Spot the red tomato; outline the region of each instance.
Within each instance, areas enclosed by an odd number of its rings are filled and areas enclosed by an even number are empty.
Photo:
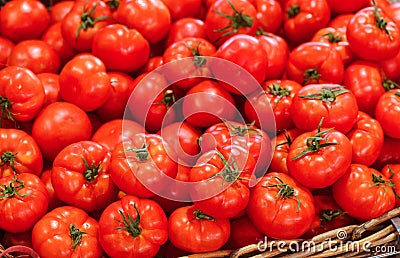
[[[156,202],[149,200],[127,195],[118,201],[111,204],[105,209],[100,218],[99,223],[99,233],[98,238],[105,252],[111,257],[140,257],[147,258],[154,257],[157,253],[159,249],[168,239],[168,233],[167,228],[168,224],[166,216],[164,212]]]
[[[43,104],[43,108],[55,102],[61,101],[61,97],[59,93],[60,88],[59,83],[59,75],[55,73],[39,73],[41,74],[37,74],[37,76],[40,80],[44,89],[45,95],[45,99]]]
[[[299,237],[303,234],[310,228],[315,212],[313,197],[307,189],[299,184],[287,174],[271,172],[263,177],[252,190],[249,203],[247,207],[247,215],[256,228],[269,237],[279,239],[294,239]],[[283,227],[288,230],[282,230]],[[267,209],[264,207],[271,207]]]
[[[172,23],[169,31],[167,40],[166,45],[168,46],[187,37],[193,37],[206,39],[205,25],[203,21],[199,19],[193,18],[187,17],[189,18],[182,18]]]
[[[287,78],[295,81],[304,85],[315,83],[330,83],[341,84],[343,79],[344,71],[344,65],[340,53],[328,43],[322,42],[306,42],[294,49],[289,56],[286,69]]]
[[[140,68],[138,72],[139,74],[148,73],[153,71],[157,68],[163,65],[163,57],[161,56],[151,56],[144,65]]]
[[[50,17],[51,19],[50,24],[54,24],[62,21],[62,20],[71,10],[74,4],[74,1],[67,0],[63,0],[55,3],[51,6],[49,11]]]
[[[98,234],[99,226],[97,221],[89,216],[84,210],[71,206],[62,206],[51,211],[41,218],[35,225],[32,231],[32,241],[34,249],[42,258],[58,257],[63,258],[75,257],[98,258],[102,257],[103,251],[98,239]]]
[[[29,135],[23,131],[16,129],[10,129],[0,128],[0,151],[1,155],[0,159],[1,163],[0,170],[0,178],[9,176],[18,173],[30,173],[34,174],[38,176],[41,174],[43,167],[43,160],[41,151],[38,145],[34,139]]]
[[[50,23],[50,15],[45,5],[40,0],[16,0],[5,3],[0,12],[0,27],[1,35],[12,40],[16,43],[28,39],[39,39]]]
[[[388,80],[395,81],[399,81],[400,77],[400,50],[399,52],[396,56],[379,62],[379,66],[383,69],[383,72],[385,76]]]
[[[130,29],[126,26],[121,24],[112,24],[103,28],[93,36],[92,53],[103,61],[108,70],[124,72],[128,73],[136,71],[146,63],[150,53],[150,46],[147,40],[142,35],[140,32],[134,29]]]
[[[21,173],[23,174],[11,175],[7,177],[0,178],[0,210],[2,211],[0,214],[0,229],[2,229],[12,233],[18,233],[30,230],[34,225],[46,212],[48,207],[49,197],[46,188],[38,176],[30,173]]]
[[[230,233],[230,224],[228,219],[216,219],[206,214],[192,206],[187,206],[175,210],[170,216],[168,220],[168,227],[169,239],[173,245],[183,250],[194,253],[198,253],[214,251],[219,249],[228,241]]]
[[[217,0],[208,9],[205,19],[205,28],[208,39],[217,46],[219,46],[231,37],[235,35],[242,34],[255,35],[258,28],[257,11],[255,7],[248,0],[233,0],[229,1],[223,0]]]
[[[400,30],[394,21],[390,19],[382,9],[375,7],[367,7],[357,12],[351,19],[348,24],[346,32],[348,41],[353,52],[362,59],[374,61],[378,61],[390,58],[396,56],[400,49]],[[369,39],[374,38],[374,41]]]
[[[41,148],[44,157],[50,161],[52,161],[61,150],[68,145],[78,141],[90,139],[92,129],[90,121],[86,113],[78,107],[70,103],[64,102],[56,102],[45,107],[34,121],[32,131],[32,136]]]
[[[327,0],[327,1],[332,12],[334,15],[345,13],[354,13],[365,7],[369,5],[369,0],[355,0],[351,1],[341,0]]]
[[[400,163],[400,148],[397,147],[400,146],[400,139],[392,138],[385,135],[384,140],[383,146],[381,150],[380,154],[377,159],[373,166],[376,169],[381,170],[385,165],[390,164]]]
[[[246,215],[237,219],[231,221],[231,228],[230,237],[226,245],[227,248],[233,250],[238,249],[251,244],[255,244],[265,239],[265,235],[258,230]]]
[[[358,113],[358,108],[355,96],[352,92],[339,85],[331,84],[311,84],[301,88],[293,99],[290,111],[292,119],[297,128],[308,131],[316,129],[323,116],[324,120],[321,126],[326,128],[333,127],[337,130],[343,133],[350,131],[356,122]],[[327,105],[329,109],[326,108]]]
[[[60,92],[62,99],[76,105],[86,111],[92,111],[102,106],[110,96],[111,86],[110,76],[106,72],[106,68],[103,62],[98,58],[91,54],[85,53],[76,56],[65,65],[61,71],[59,79],[60,87]]]
[[[335,17],[329,22],[328,27],[330,27],[341,30],[341,31],[346,32],[347,28],[347,26],[350,20],[354,15],[353,13],[349,13],[345,14],[341,14]]]
[[[398,2],[394,2],[389,6],[389,10],[384,10],[387,11],[388,11],[388,15],[390,15],[390,16],[399,27],[400,25],[400,3]]]
[[[283,9],[286,14],[283,21],[283,27],[284,33],[289,42],[290,43],[296,45],[307,41],[311,39],[314,34],[320,29],[326,27],[330,19],[331,15],[329,6],[327,0],[288,0],[285,4]]]
[[[260,27],[263,31],[271,33],[277,33],[281,29],[283,22],[283,12],[282,7],[277,0],[256,0],[255,6],[257,10],[257,19]]]
[[[352,164],[347,171],[333,186],[333,197],[340,207],[351,216],[361,221],[366,221],[377,217],[391,210],[395,207],[395,196],[389,179],[376,170],[360,164]]]
[[[152,44],[161,41],[167,34],[170,28],[171,24],[171,15],[166,5],[160,0],[145,0],[140,2],[136,1],[122,1],[119,6],[117,10],[117,20],[122,24],[132,29],[135,29],[141,33],[148,42]]]
[[[385,166],[384,166],[381,171],[382,175],[389,179],[392,184],[392,186],[394,193],[396,197],[396,203],[395,207],[400,207],[400,164],[389,164]]]
[[[51,169],[46,169],[48,170],[43,171],[40,176],[41,181],[43,182],[47,190],[49,197],[48,211],[50,211],[58,207],[65,205],[56,195],[54,189],[54,188],[51,182]]]
[[[167,6],[171,16],[172,21],[175,21],[182,18],[191,17],[198,17],[200,14],[202,6],[202,0],[183,0],[179,1],[169,0],[162,0],[163,3]]]
[[[383,94],[379,99],[376,105],[375,115],[377,119],[381,125],[385,134],[391,137],[396,138],[400,138],[400,120],[396,118],[400,115],[400,109],[399,111],[400,103],[400,89],[394,89],[396,90],[391,90]]]
[[[384,135],[383,130],[379,122],[371,117],[365,113],[359,112],[357,122],[354,127],[351,131],[347,133],[347,136],[351,142],[353,151],[352,152],[353,157],[352,159],[352,163],[363,164],[367,166],[371,166],[375,162],[379,156],[383,145],[384,139]]]
[[[0,35],[0,50],[1,48],[0,55],[0,69],[2,69],[6,67],[7,65],[7,60],[11,53],[15,45],[12,41],[4,37],[1,37]]]

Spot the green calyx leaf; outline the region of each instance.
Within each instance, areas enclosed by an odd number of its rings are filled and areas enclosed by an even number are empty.
[[[72,242],[72,249],[75,250],[77,246],[81,243],[82,239],[82,235],[87,233],[82,231],[75,226],[74,224],[70,224],[69,228],[69,232]]]
[[[330,32],[328,33],[327,33],[321,36],[322,37],[328,38],[329,43],[338,43],[343,41],[342,37],[338,36],[335,36],[335,34],[331,32]]]
[[[136,153],[136,159],[141,162],[144,162],[148,160],[149,156],[148,147],[150,145],[146,145],[146,143],[143,143],[142,147],[138,148],[134,148],[125,150],[125,152],[132,152]]]
[[[350,92],[349,90],[344,88],[345,87],[337,86],[334,87],[323,87],[320,92],[308,95],[300,95],[299,97],[301,98],[317,100],[322,100],[322,101],[327,103],[334,102],[339,95]]]
[[[23,197],[32,196],[29,194],[22,194],[18,193],[19,190],[24,188],[24,181],[19,179],[17,179],[16,175],[14,175],[13,180],[10,181],[9,185],[0,185],[0,190],[0,199],[3,200],[14,197],[14,196]]]
[[[388,36],[390,40],[393,40],[393,38],[389,31],[388,32],[387,25],[387,21],[383,18],[380,15],[379,10],[375,1],[376,0],[372,0],[374,7],[374,17],[376,22],[376,26],[380,29],[384,31]]]
[[[132,237],[137,237],[141,234],[142,230],[140,226],[140,214],[135,203],[134,208],[136,211],[137,215],[135,221],[133,218],[129,213],[126,216],[122,210],[119,210],[119,212],[122,218],[122,222],[121,220],[117,220],[118,222],[123,224],[123,226],[121,227],[116,228],[116,230],[124,230],[128,232]]]
[[[274,178],[280,183],[274,184],[270,184],[265,186],[265,187],[272,188],[277,188],[278,190],[278,192],[275,197],[278,198],[283,198],[287,199],[292,198],[296,198],[297,202],[297,212],[299,212],[301,207],[301,202],[298,196],[295,195],[295,192],[294,187],[287,184],[282,181],[283,180],[276,176],[272,177]]]
[[[196,220],[206,220],[215,221],[215,220],[212,216],[208,215],[197,209],[193,211],[193,215],[194,215]]]
[[[300,7],[297,5],[291,5],[286,12],[289,18],[293,18],[293,17],[297,16],[300,11]]]
[[[94,180],[101,170],[102,168],[100,163],[96,165],[93,160],[92,165],[89,165],[84,157],[82,157],[82,160],[86,169],[84,173],[84,176],[87,181],[90,182],[94,181]]]

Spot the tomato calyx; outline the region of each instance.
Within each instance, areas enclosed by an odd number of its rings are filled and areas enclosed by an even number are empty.
[[[14,175],[14,176],[13,180],[11,180],[9,185],[0,185],[1,188],[5,188],[1,190],[0,191],[0,199],[5,200],[14,196],[22,197],[26,197],[31,195],[29,194],[22,194],[18,193],[18,190],[24,188],[24,181],[19,179]]]
[[[372,173],[372,182],[373,182],[372,186],[376,186],[385,185],[392,187],[395,185],[393,183],[389,181],[385,181],[382,177],[382,175],[378,175],[374,173]]]
[[[255,123],[255,121],[252,121],[250,124],[242,126],[241,125],[235,126],[231,124],[228,124],[229,129],[231,137],[232,136],[245,136],[247,132],[248,133],[254,134],[256,135],[260,135],[258,131],[254,129],[249,127],[249,126],[253,126]]]
[[[80,243],[82,239],[82,235],[87,233],[82,231],[75,226],[75,225],[71,223],[69,226],[69,232],[72,242],[72,249],[75,250],[76,248]]]
[[[293,17],[297,16],[300,11],[300,7],[297,5],[292,5],[287,9],[286,13],[287,12],[289,18],[293,18]]]
[[[219,12],[221,11],[214,10],[217,14],[221,16],[230,20],[231,22],[230,24],[222,28],[214,30],[214,32],[225,32],[220,36],[223,37],[237,33],[240,27],[244,27],[251,28],[253,24],[254,19],[250,16],[242,13],[242,11],[240,12],[235,8],[231,2],[232,1],[228,1],[228,3],[232,9],[234,13],[234,15],[229,15]]]
[[[225,182],[231,183],[238,179],[240,172],[237,166],[236,161],[232,158],[233,159],[231,163],[229,163],[223,155],[218,151],[216,151],[216,152],[222,161],[224,165],[224,167],[222,170],[211,177],[212,178],[220,176],[223,178],[222,183],[223,186]]]
[[[175,103],[175,96],[173,90],[169,89],[164,92],[163,99],[160,101],[153,103],[156,104],[162,104],[166,106],[167,108],[171,106]]]
[[[283,133],[285,137],[286,141],[278,144],[274,147],[276,148],[280,146],[286,145],[287,143],[288,147],[290,147],[293,141],[290,135],[287,131],[288,130],[284,129]]]
[[[392,188],[396,198],[399,199],[400,199],[400,195],[397,193],[396,189],[395,185],[396,186],[394,182],[393,181],[393,177],[395,176],[395,172],[393,170],[389,165],[388,168],[391,175],[389,179],[392,185]]]
[[[84,157],[82,157],[83,162],[86,168],[86,172],[85,170],[84,175],[85,179],[89,182],[92,182],[96,177],[102,168],[100,163],[96,165],[93,160],[92,165],[89,165]]]
[[[128,149],[124,152],[133,152],[137,155],[136,156],[137,161],[142,162],[144,162],[148,160],[149,153],[147,149],[148,147],[149,146],[145,144],[147,143],[143,143],[143,144],[140,148],[136,148]]]
[[[274,102],[275,102],[275,106],[279,103],[282,98],[290,95],[292,93],[287,88],[283,88],[282,86],[278,84],[273,83],[269,85],[268,86],[266,90],[264,90],[265,93],[275,95],[273,96],[277,96],[277,97]]]
[[[191,52],[193,56],[193,61],[196,67],[200,67],[204,66],[207,62],[206,58],[200,54],[200,50],[199,50],[201,43],[200,41],[199,41],[196,48],[194,48],[187,44],[185,44],[186,46]]]
[[[115,10],[119,7],[120,3],[120,1],[118,0],[107,0],[105,3],[108,5],[111,10]]]
[[[395,89],[399,89],[400,87],[400,85],[393,81],[388,79],[385,79],[382,84],[382,85],[386,92],[387,91]]]
[[[0,128],[2,127],[2,123],[4,118],[15,122],[15,121],[10,110],[12,105],[12,102],[7,98],[0,96],[0,108],[1,112],[0,123]]]
[[[215,221],[215,219],[211,216],[208,215],[204,213],[198,209],[197,209],[193,211],[193,214],[196,220],[206,220]]]
[[[322,100],[322,101],[327,103],[334,102],[339,95],[350,92],[349,90],[345,89],[343,88],[345,87],[323,87],[320,92],[308,95],[302,95],[298,97],[303,98],[317,100]]]
[[[331,221],[336,218],[342,215],[346,214],[347,213],[339,209],[333,210],[329,209],[325,209],[324,211],[323,209],[320,215],[320,218],[322,223],[326,223]]]
[[[291,159],[293,160],[297,160],[310,153],[314,153],[319,151],[322,148],[334,145],[338,145],[340,143],[336,142],[328,142],[326,137],[322,137],[325,135],[334,129],[335,128],[324,129],[326,130],[321,131],[321,129],[322,123],[324,118],[322,118],[318,126],[318,128],[317,133],[313,136],[306,139],[306,144],[307,148]]]
[[[343,41],[342,37],[338,35],[336,35],[332,32],[328,32],[330,33],[327,33],[321,36],[323,38],[328,38],[329,43],[338,43]]]
[[[400,92],[397,92],[393,94],[396,95],[394,96],[400,97]]]
[[[295,197],[297,201],[297,212],[299,212],[301,207],[301,202],[298,196],[295,195],[295,192],[294,187],[287,184],[282,181],[283,180],[276,176],[274,176],[272,177],[278,181],[278,183],[274,184],[270,184],[263,187],[267,187],[270,188],[274,187],[278,188],[278,193],[274,196],[277,198],[283,198],[287,199]]]
[[[141,234],[142,230],[140,226],[140,214],[135,204],[134,207],[135,211],[136,209],[137,216],[135,220],[133,220],[132,216],[129,214],[128,213],[126,218],[126,216],[122,210],[119,210],[119,212],[122,218],[122,222],[121,220],[116,220],[120,223],[124,224],[124,226],[122,227],[117,227],[116,230],[125,230],[133,237],[137,237]]]
[[[318,81],[321,76],[321,74],[319,74],[317,68],[308,68],[310,69],[306,69],[303,74],[304,80],[302,83],[304,85],[308,83],[309,81],[314,80]]]
[[[86,5],[84,6],[83,11],[80,18],[81,20],[81,22],[75,34],[76,39],[77,39],[81,30],[82,30],[86,31],[88,28],[92,28],[94,27],[96,22],[98,21],[105,20],[111,18],[108,16],[101,16],[94,18],[94,13],[97,7],[97,4],[93,6],[93,7],[90,11],[86,11]]]
[[[1,159],[0,167],[5,166],[7,164],[9,164],[10,167],[14,173],[18,173],[17,172],[14,165],[14,159],[16,158],[17,154],[17,153],[8,152],[4,152],[1,154],[0,161]]]
[[[389,31],[388,31],[387,27],[387,23],[385,19],[380,16],[378,8],[376,3],[375,0],[372,0],[374,7],[374,17],[376,22],[376,26],[380,29],[384,31],[388,36],[390,40],[393,40],[393,38]]]

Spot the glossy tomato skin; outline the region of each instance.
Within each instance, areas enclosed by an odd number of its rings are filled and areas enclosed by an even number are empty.
[[[15,43],[29,39],[39,39],[50,23],[50,16],[44,4],[38,0],[18,0],[8,2],[1,8],[0,15],[0,27],[1,35],[10,39]]]
[[[42,258],[59,257],[75,257],[75,256],[91,258],[98,258],[102,257],[103,251],[97,238],[98,236],[98,222],[87,214],[84,210],[71,206],[62,206],[51,211],[41,218],[35,225],[32,231],[32,240],[34,249]],[[77,234],[80,234],[80,240],[75,239]],[[71,237],[72,232],[74,232],[75,238]],[[70,229],[72,225],[74,228]]]
[[[185,0],[177,2],[173,0],[162,0],[163,3],[167,6],[171,16],[172,21],[175,21],[182,18],[191,17],[197,17],[199,16],[202,9],[202,0]]]
[[[194,206],[187,206],[175,210],[170,216],[168,220],[168,225],[169,241],[177,247],[181,249],[192,253],[196,253],[214,251],[219,249],[228,241],[230,233],[230,224],[228,219],[214,219],[199,210],[196,210]]]
[[[361,221],[366,221],[377,217],[394,208],[395,204],[395,196],[389,181],[390,180],[376,170],[360,164],[352,164],[341,178],[334,184],[332,189],[334,198],[341,208],[351,216]]]
[[[286,37],[291,44],[296,45],[307,41],[311,39],[315,32],[327,25],[331,17],[330,10],[329,6],[326,0],[287,0],[283,7],[285,14],[283,22],[283,27],[284,33]]]
[[[271,33],[277,33],[281,29],[283,21],[283,12],[282,7],[279,2],[280,1],[274,0],[257,0],[255,6],[257,10],[257,18],[259,25],[263,31]]]
[[[346,33],[348,41],[353,52],[362,59],[373,61],[379,61],[396,56],[400,49],[400,30],[394,21],[390,19],[382,9],[378,9],[379,14],[386,22],[385,29],[378,28],[374,12],[374,7],[366,7],[355,14],[349,22],[347,28]],[[372,38],[375,40],[368,40]]]
[[[74,4],[74,1],[68,0],[64,0],[66,1],[61,1],[54,3],[51,7],[49,11],[50,17],[51,19],[50,24],[54,24],[62,21],[62,20],[71,10]]]
[[[343,133],[349,132],[356,122],[358,111],[358,107],[356,99],[354,95],[351,91],[346,90],[341,86],[333,84],[311,84],[301,88],[293,99],[290,111],[293,121],[297,128],[308,131],[314,130],[320,122],[322,117],[324,117],[322,127],[328,128],[333,127],[337,130]],[[323,88],[331,92],[327,94],[329,95],[333,94],[337,96],[326,102],[320,99]],[[315,93],[319,96],[315,99],[313,96]]]
[[[261,232],[272,238],[281,239],[294,239],[305,233],[311,225],[315,212],[313,197],[307,189],[296,182],[293,178],[288,175],[280,173],[272,172],[263,177],[252,190],[249,203],[246,210],[250,220]],[[293,188],[293,195],[287,196],[278,195],[279,187],[276,185],[287,185]]]
[[[102,214],[99,221],[99,240],[105,252],[111,257],[128,257],[137,258],[141,257],[146,258],[154,257],[157,253],[159,249],[168,239],[168,233],[167,229],[168,223],[165,213],[157,203],[151,200],[145,199],[141,199],[135,196],[128,195],[109,205]],[[135,224],[137,231],[127,228],[127,224],[123,222],[124,217],[126,219],[131,218],[133,223],[131,225]]]
[[[206,39],[206,35],[204,22],[203,20],[189,17],[185,18],[182,18],[172,23],[169,31],[167,39],[166,46],[168,46],[187,37],[193,37]]]
[[[347,28],[347,26],[350,20],[354,15],[354,13],[347,13],[345,14],[341,14],[337,16],[332,19],[331,20],[328,25],[330,27],[341,30],[341,31],[346,32]]]
[[[36,76],[41,80],[45,93],[45,99],[43,104],[43,108],[55,102],[61,101],[61,97],[59,93],[60,89],[59,82],[59,75],[56,73],[40,73]]]
[[[381,170],[382,175],[383,175],[390,180],[390,181],[393,185],[393,190],[395,194],[396,198],[396,202],[395,207],[400,207],[400,194],[399,196],[400,190],[400,164],[386,164]]]
[[[41,148],[44,157],[48,160],[52,161],[61,150],[68,145],[78,141],[90,139],[92,128],[90,121],[86,113],[77,106],[67,102],[56,102],[49,105],[43,109],[33,123],[32,132],[32,136]]]
[[[287,78],[295,81],[303,85],[315,83],[330,83],[341,84],[343,79],[344,69],[344,65],[340,53],[328,43],[322,42],[306,42],[295,48],[290,54],[287,62],[286,71]]]
[[[354,13],[369,5],[369,1],[367,0],[357,0],[353,1],[337,0],[327,0],[328,3],[330,7],[332,13],[336,15],[346,13]]]
[[[0,178],[9,176],[15,173],[29,173],[34,174],[38,176],[42,173],[43,165],[43,159],[41,151],[38,145],[34,139],[29,135],[23,131],[18,129],[10,129],[0,128],[0,143],[1,163],[3,164],[0,168]]]
[[[352,156],[353,154],[352,163],[363,164],[367,166],[371,166],[377,159],[380,155],[384,140],[384,133],[381,124],[375,119],[364,113],[360,111],[358,115],[357,121],[355,125],[351,131],[346,134],[350,141],[352,145]]]
[[[0,179],[0,196],[2,197],[0,200],[0,207],[2,211],[0,215],[0,228],[12,233],[18,233],[30,230],[34,225],[46,212],[48,207],[49,197],[46,188],[38,176],[30,173],[24,173],[16,175],[11,175]],[[9,191],[13,188],[14,193],[10,194],[6,197],[7,193],[5,190],[5,186],[12,186],[7,190]]]
[[[118,189],[111,179],[109,172],[111,153],[104,147],[99,144],[92,141],[80,141],[69,145],[59,152],[53,162],[51,180],[56,194],[58,198],[67,204],[80,208],[88,212],[96,211],[103,209],[113,201],[114,201],[118,193]],[[65,182],[71,182],[66,185]]]
[[[102,106],[107,100],[110,94],[111,86],[110,76],[106,72],[106,68],[103,62],[98,58],[91,54],[85,53],[83,54],[77,55],[66,64],[61,71],[59,79],[60,87],[60,94],[63,100],[76,105],[86,111],[92,111]]]
[[[118,22],[122,24],[127,26],[128,28],[135,29],[140,32],[149,43],[152,44],[156,43],[162,40],[167,34],[170,28],[171,24],[171,15],[166,5],[160,0],[146,0],[141,2],[133,1],[122,1],[117,10],[117,18]]]
[[[398,82],[400,78],[400,72],[399,74],[400,68],[400,50],[399,52],[396,56],[379,62],[379,66],[382,68],[383,72],[386,77],[386,79],[388,79],[395,82],[397,81]]]
[[[385,134],[391,137],[396,138],[400,138],[400,122],[397,118],[399,115],[400,97],[400,90],[398,89],[388,91],[381,96],[378,101],[376,106],[375,115],[377,119],[381,125]]]
[[[15,45],[12,41],[7,38],[0,36],[0,47],[2,50],[0,53],[0,69],[1,69],[5,68],[7,64],[7,60],[12,51],[12,50],[15,46]]]

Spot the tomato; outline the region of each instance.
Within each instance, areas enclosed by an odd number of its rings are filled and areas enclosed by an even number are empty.
[[[0,57],[0,69],[1,69],[5,68],[7,64],[7,60],[12,51],[15,46],[15,44],[10,40],[4,37],[1,37],[0,35],[0,50],[1,48]]]
[[[251,121],[255,121],[256,125],[262,128],[269,128],[271,123],[268,120],[262,119],[261,114],[269,113],[272,111],[275,118],[275,125],[277,131],[294,128],[294,125],[289,111],[295,94],[303,87],[295,81],[287,80],[272,80],[264,82],[263,86],[263,93],[256,93],[252,95],[246,100],[244,108],[247,119]]]
[[[347,37],[351,50],[359,57],[366,60],[378,61],[390,58],[396,56],[400,49],[400,31],[396,23],[392,20],[379,7],[367,7],[357,12],[351,19],[348,24],[346,32]],[[374,41],[369,39],[374,38]]]
[[[44,157],[48,160],[52,161],[61,150],[68,145],[78,141],[90,139],[92,129],[90,121],[86,113],[78,107],[68,102],[56,102],[49,105],[43,109],[33,123],[32,136],[40,147]]]
[[[30,173],[22,173],[20,174],[7,176],[0,179],[0,208],[2,212],[0,214],[0,228],[12,233],[18,233],[30,230],[34,225],[46,212],[48,207],[49,197],[46,188],[38,176]]]
[[[34,174],[38,176],[41,174],[43,167],[43,160],[41,151],[38,145],[34,139],[29,135],[25,132],[18,129],[8,129],[0,128],[0,151],[1,155],[0,159],[1,163],[0,170],[0,178],[9,176],[18,173],[30,173]]]
[[[169,31],[168,34],[166,45],[168,46],[187,37],[193,37],[206,39],[205,25],[203,21],[203,20],[198,19],[189,17],[185,18],[182,18],[172,23]]]
[[[1,240],[2,244],[3,247],[7,249],[8,247],[17,246],[23,246],[31,248],[33,248],[32,243],[31,234],[31,230],[19,233],[15,233],[5,232],[4,235]],[[20,252],[13,252],[14,257],[15,256],[21,256],[26,255],[26,253]]]
[[[344,65],[340,53],[328,43],[322,42],[307,42],[298,46],[290,53],[286,68],[287,78],[295,81],[304,85],[315,83],[330,83],[341,84],[343,79],[344,71]]]
[[[138,133],[145,133],[145,129],[139,124],[131,120],[115,119],[104,123],[96,130],[91,139],[91,140],[100,144],[108,150],[112,152],[117,145],[123,142],[123,140],[128,139],[132,137]]]
[[[392,138],[388,136],[384,135],[384,142],[380,154],[375,162],[372,167],[378,170],[381,170],[385,165],[390,164],[400,163],[400,150],[398,147],[400,143],[400,139]]]
[[[360,164],[352,164],[344,175],[334,184],[332,189],[334,198],[340,207],[351,216],[361,221],[366,221],[377,217],[391,210],[395,207],[395,196],[390,183],[389,179],[376,170]]]
[[[45,99],[43,104],[43,108],[55,102],[61,101],[61,97],[59,93],[60,86],[59,85],[59,75],[55,73],[39,73],[41,74],[37,74],[37,76],[40,80],[44,89],[45,93]]]
[[[17,0],[8,2],[2,6],[0,13],[0,27],[1,35],[12,40],[16,43],[28,39],[39,39],[50,23],[50,16],[46,7],[40,0]]]
[[[383,167],[381,171],[382,175],[389,179],[392,184],[392,186],[394,193],[396,197],[396,202],[395,207],[400,207],[400,194],[399,196],[400,190],[400,164],[388,164]]]
[[[66,42],[75,50],[81,52],[90,52],[92,45],[94,35],[102,28],[115,22],[112,18],[111,11],[105,1],[97,0],[91,0],[87,1],[75,1],[75,2],[71,10],[61,21],[61,33]]]
[[[285,130],[281,133],[276,136],[272,141],[275,145],[270,165],[267,171],[274,172],[284,173],[288,174],[288,169],[286,160],[289,153],[290,146],[295,138],[304,132],[296,128],[294,128],[289,130]]]
[[[0,108],[1,112],[0,121],[0,127],[3,119],[8,119],[8,120],[24,122],[34,119],[41,109],[43,105],[45,97],[45,94],[43,86],[40,80],[33,72],[26,68],[14,66],[8,66],[0,71]]]
[[[393,2],[389,7],[389,11],[387,10],[384,11],[388,11],[388,15],[395,21],[398,26],[400,26],[400,4],[397,2]]]
[[[353,154],[352,163],[363,164],[367,166],[371,166],[375,162],[379,156],[383,145],[384,139],[384,135],[383,130],[379,122],[371,117],[365,113],[359,112],[357,122],[354,127],[347,135],[352,145],[353,150],[352,152]]]
[[[327,1],[332,12],[334,15],[345,13],[354,13],[365,7],[369,5],[369,0],[355,0],[351,1],[339,0],[327,0]]]
[[[195,208],[194,206],[187,206],[175,210],[170,216],[168,220],[168,227],[169,239],[173,245],[183,250],[193,253],[198,253],[214,251],[219,249],[228,241],[230,233],[230,224],[228,219],[216,219]]]
[[[344,14],[341,14],[335,17],[329,22],[328,27],[330,27],[346,32],[347,28],[347,26],[350,20],[354,15],[354,13],[348,13]]]
[[[247,0],[233,0],[229,1],[223,0],[217,0],[208,9],[205,19],[205,28],[208,39],[217,46],[219,46],[231,37],[235,35],[242,34],[255,35],[258,27],[257,12],[256,8]]]
[[[329,186],[336,182],[340,177],[344,175],[352,160],[352,145],[346,135],[332,128],[327,129],[318,126],[318,129],[313,131],[304,133],[295,138],[290,146],[287,158],[287,165],[289,174],[303,185],[312,188],[324,188]]]
[[[97,238],[98,234],[99,226],[97,221],[89,216],[84,210],[71,206],[64,206],[55,209],[43,216],[35,225],[32,231],[32,240],[35,251],[43,258],[49,257],[73,257],[77,256],[82,257],[98,257],[98,258],[102,257],[103,251]]]
[[[209,80],[204,80],[190,89],[186,94],[183,100],[182,107],[182,113],[188,123],[198,127],[208,127],[223,120],[232,120],[235,116],[235,106],[234,100],[230,93],[217,82]]]
[[[167,6],[160,0],[145,0],[140,2],[134,1],[125,1],[121,2],[117,10],[117,18],[118,22],[132,29],[135,29],[141,33],[148,42],[152,44],[161,41],[167,34],[170,28],[171,24],[171,15],[169,11]]]
[[[251,244],[255,244],[259,242],[264,240],[265,238],[264,234],[259,231],[249,219],[246,215],[237,219],[231,221],[231,228],[230,237],[226,246],[229,249],[238,249]]]
[[[354,224],[356,224],[356,220],[351,217],[343,211],[335,201],[331,195],[314,195],[315,215],[313,222],[310,228],[302,237],[308,239],[328,231],[340,228]]]
[[[151,56],[144,65],[140,68],[138,72],[139,74],[148,73],[153,71],[157,68],[163,65],[163,57],[161,56]]]
[[[172,21],[174,21],[187,17],[198,17],[200,14],[202,6],[202,0],[183,0],[176,2],[178,1],[170,0],[162,0],[163,3],[167,6],[171,16]]]
[[[93,36],[92,53],[103,61],[108,70],[124,72],[128,73],[136,71],[146,63],[150,53],[150,46],[147,40],[142,35],[140,32],[134,29],[130,29],[126,26],[121,24],[112,24],[103,28]]]
[[[121,119],[123,118],[129,96],[130,88],[134,83],[133,78],[127,74],[120,72],[108,72],[110,80],[111,89],[110,94],[107,99],[105,103],[96,110],[97,115],[104,121],[110,121],[114,119]]]
[[[127,139],[122,143],[116,146],[112,154],[110,170],[111,178],[118,188],[127,194],[131,194],[139,197],[146,198],[154,197],[156,193],[163,192],[168,186],[168,179],[175,178],[177,173],[177,166],[176,159],[170,156],[171,151],[167,151],[169,147],[160,135],[139,133]]]
[[[379,62],[379,66],[381,67],[386,78],[392,81],[399,81],[400,77],[400,50],[399,52],[396,56]]]
[[[51,182],[51,169],[47,169],[42,172],[40,176],[41,181],[43,182],[47,190],[49,197],[48,211],[50,211],[58,207],[66,205],[56,196],[54,189],[54,188]]]
[[[285,4],[283,9],[286,14],[283,21],[283,27],[284,33],[290,44],[297,45],[303,43],[311,39],[314,34],[320,29],[326,27],[330,19],[331,15],[329,6],[327,0],[288,0]]]
[[[303,234],[310,228],[315,212],[313,197],[309,191],[298,183],[287,174],[272,172],[264,176],[252,190],[249,203],[247,207],[247,214],[250,220],[261,232],[269,237],[279,239],[294,239],[299,237]],[[282,230],[283,227],[288,230]]]
[[[111,86],[110,76],[106,72],[106,68],[103,62],[98,58],[91,54],[85,53],[76,56],[65,65],[61,71],[59,79],[60,87],[60,92],[62,99],[76,105],[86,111],[92,111],[102,106],[107,100],[110,94]]]
[[[281,29],[283,21],[283,12],[282,7],[279,2],[280,1],[274,0],[256,0],[255,6],[257,10],[257,14],[256,16],[259,26],[263,31],[271,33],[277,33]]]
[[[385,134],[391,137],[396,138],[400,138],[400,121],[395,118],[399,116],[400,96],[400,89],[394,89],[396,90],[391,90],[383,94],[379,99],[376,106],[375,115],[377,119],[381,125]]]
[[[103,209],[113,201],[114,201],[118,193],[118,189],[114,184],[110,177],[109,170],[111,159],[111,154],[106,148],[99,144],[92,141],[80,141],[69,145],[60,151],[53,161],[51,180],[53,186],[56,194],[59,199],[67,204],[80,208],[88,212],[96,211]],[[69,181],[69,185],[64,183]]]
[[[62,21],[63,18],[70,12],[73,7],[74,3],[74,1],[68,0],[63,0],[65,1],[60,1],[55,3],[51,6],[49,11],[50,17],[51,19],[50,24],[54,24]]]
[[[103,211],[99,221],[99,240],[105,252],[111,257],[154,257],[157,253],[159,249],[168,239],[168,233],[167,229],[168,223],[165,213],[157,203],[151,200],[145,199],[141,199],[137,197],[127,195],[118,201],[111,204]]]

